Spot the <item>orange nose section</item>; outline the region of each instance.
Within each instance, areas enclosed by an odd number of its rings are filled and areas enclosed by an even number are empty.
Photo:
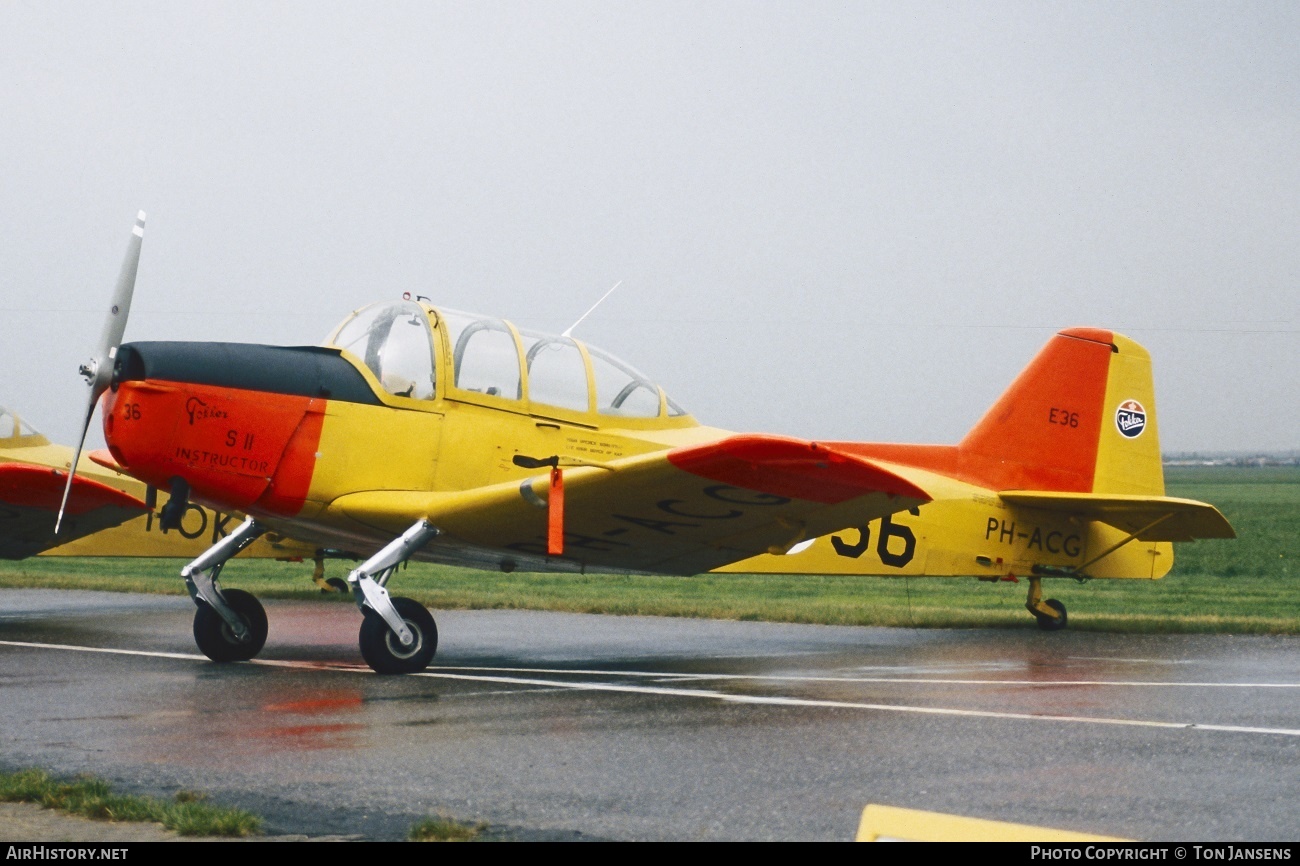
[[[176,476],[186,479],[194,496],[226,508],[290,516],[299,513],[309,492],[324,415],[325,399],[191,383],[146,380],[123,382],[106,396],[103,410],[105,439],[114,457],[133,477],[163,488]]]

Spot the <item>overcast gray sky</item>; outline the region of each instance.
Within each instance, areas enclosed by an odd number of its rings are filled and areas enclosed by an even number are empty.
[[[457,308],[501,315],[523,326],[561,331],[618,279],[624,284],[576,333],[646,371],[705,424],[813,437],[924,442],[956,442],[1053,331],[1076,324],[1113,328],[1147,345],[1155,360],[1161,437],[1165,450],[1300,448],[1300,3],[1270,3],[674,3],[0,2],[0,254],[3,402],[61,441],[74,438],[85,390],[75,371],[95,340],[137,209],[150,213],[128,339],[201,339],[316,344],[349,309],[410,290]]]

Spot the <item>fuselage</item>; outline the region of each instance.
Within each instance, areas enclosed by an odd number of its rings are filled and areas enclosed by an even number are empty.
[[[519,483],[539,474],[515,458],[555,458],[569,466],[599,466],[626,458],[724,439],[729,432],[701,425],[649,379],[607,353],[571,338],[521,330],[503,320],[465,314],[407,300],[372,305],[350,315],[321,347],[287,347],[210,343],[137,343],[120,346],[112,388],[104,400],[104,434],[116,464],[134,477],[166,491],[180,478],[194,499],[221,509],[247,512],[269,528],[301,541],[365,556],[407,528],[367,506],[366,494],[409,495],[414,506],[400,513],[421,513],[421,497]],[[1086,473],[1028,468],[970,446],[970,438],[959,446],[908,446],[836,443],[832,447],[880,465],[900,467],[927,493],[929,503],[796,546],[786,554],[739,558],[725,570],[761,572],[1003,576],[1078,567],[1125,536],[1105,523],[1003,502],[997,491],[1031,485],[1039,476],[1050,489],[1093,490],[1092,457],[1085,459]],[[476,537],[466,524],[421,551],[420,558],[488,567],[560,570],[621,567],[615,558],[575,550],[562,558],[549,557],[537,541],[546,526],[540,513],[492,537]],[[1091,566],[1090,577],[1161,577],[1173,562],[1170,544],[1130,544]],[[1052,345],[1087,354],[1104,383],[1112,352],[1109,332],[1063,332]],[[659,513],[651,519],[633,518],[646,546],[670,533],[678,514]]]
[[[557,456],[570,463],[600,462],[721,438],[726,431],[701,426],[646,377],[609,354],[571,338],[519,330],[507,322],[403,301],[363,307],[342,323],[323,347],[287,347],[210,343],[134,343],[119,348],[114,385],[104,400],[104,434],[113,458],[129,474],[164,491],[181,477],[196,500],[224,509],[242,511],[296,538],[335,545],[342,535],[360,552],[392,537],[389,528],[367,525],[333,504],[361,491],[461,491],[537,474],[512,463],[514,455]]]

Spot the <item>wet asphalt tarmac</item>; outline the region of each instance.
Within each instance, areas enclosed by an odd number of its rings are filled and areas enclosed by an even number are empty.
[[[40,766],[59,774],[94,773],[127,790],[158,795],[194,788],[264,815],[270,832],[400,839],[413,822],[435,813],[488,823],[497,838],[661,840],[849,840],[865,804],[878,803],[1155,841],[1297,841],[1300,829],[1300,639],[1291,637],[1110,635],[1073,632],[854,628],[504,611],[435,611],[442,639],[434,667],[421,676],[379,677],[364,667],[355,643],[360,616],[350,602],[266,602],[272,632],[259,663],[217,666],[198,655],[189,635],[193,606],[186,598],[46,590],[0,590],[0,767]]]

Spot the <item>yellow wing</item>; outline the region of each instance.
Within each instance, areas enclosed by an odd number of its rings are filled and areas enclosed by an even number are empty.
[[[759,553],[785,550],[799,542],[925,503],[931,498],[915,484],[873,462],[813,442],[770,436],[733,436],[717,441],[564,470],[564,560],[571,566],[693,575]],[[330,514],[373,532],[396,533],[423,517],[444,533],[433,545],[468,547],[499,552],[502,566],[517,561],[534,568],[546,563],[548,475],[532,474],[512,482],[448,493],[375,491],[345,495],[331,503]]]

